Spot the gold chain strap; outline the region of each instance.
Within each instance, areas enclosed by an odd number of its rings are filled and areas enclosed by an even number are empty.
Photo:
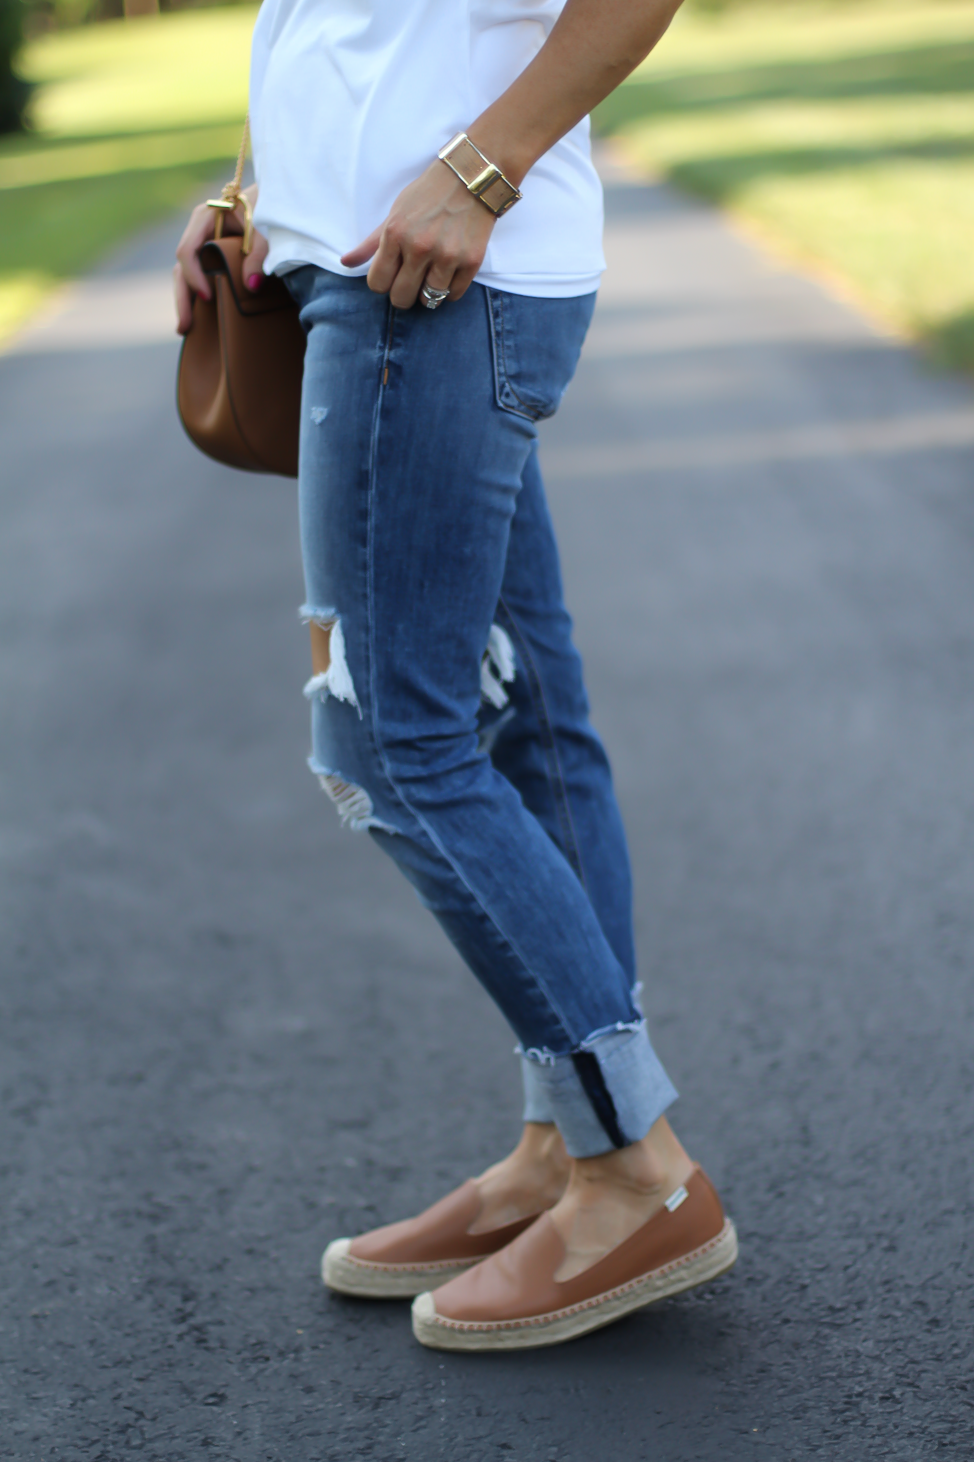
[[[241,189],[242,178],[249,138],[249,115],[245,120],[233,178],[224,185],[219,199],[208,199],[206,204],[216,212],[214,231],[214,238],[222,238],[224,215],[234,211],[238,205],[242,207],[244,214],[243,254],[249,254],[252,246],[253,224],[251,201]]]

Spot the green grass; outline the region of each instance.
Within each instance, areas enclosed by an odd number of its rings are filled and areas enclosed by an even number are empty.
[[[854,0],[761,4],[756,1],[716,11],[684,10],[653,56],[599,109],[596,121],[638,164],[730,209],[793,257],[824,269],[899,330],[924,340],[938,358],[949,364],[974,367],[974,0]]]
[[[81,272],[139,225],[196,199],[217,177],[230,175],[246,108],[249,47],[255,12],[250,5],[205,11],[189,11],[97,25],[42,38],[27,48],[22,69],[37,86],[30,114],[31,132],[0,139],[0,338],[17,328],[57,284]]]
[[[651,59],[599,109],[596,122],[645,167],[731,209],[801,261],[823,267],[898,328],[925,340],[944,361],[974,367],[974,0],[752,0],[720,9],[686,8]],[[58,282],[79,273],[138,225],[187,202],[229,169],[245,108],[252,6],[234,6],[90,26],[39,39],[26,51],[24,71],[37,85],[29,135],[0,139],[0,337],[16,327]]]

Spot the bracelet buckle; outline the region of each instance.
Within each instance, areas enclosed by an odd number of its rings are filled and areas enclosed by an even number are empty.
[[[466,133],[460,132],[437,153],[438,158],[449,166],[470,192],[488,207],[495,216],[501,216],[524,196],[503,174],[470,140]]]

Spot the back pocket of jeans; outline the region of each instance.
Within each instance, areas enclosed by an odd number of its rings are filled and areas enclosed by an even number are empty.
[[[496,402],[500,408],[534,422],[554,415],[574,372],[595,303],[595,294],[565,299],[556,299],[517,295],[487,287],[486,293],[491,330]]]

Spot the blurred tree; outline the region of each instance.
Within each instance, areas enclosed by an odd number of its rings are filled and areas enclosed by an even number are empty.
[[[16,72],[15,65],[23,40],[26,7],[22,0],[0,0],[0,133],[18,130],[23,126],[24,112],[32,87]]]
[[[24,0],[28,11],[27,33],[31,37],[51,31],[68,29],[88,23],[177,10],[209,8],[251,3],[251,0]]]

